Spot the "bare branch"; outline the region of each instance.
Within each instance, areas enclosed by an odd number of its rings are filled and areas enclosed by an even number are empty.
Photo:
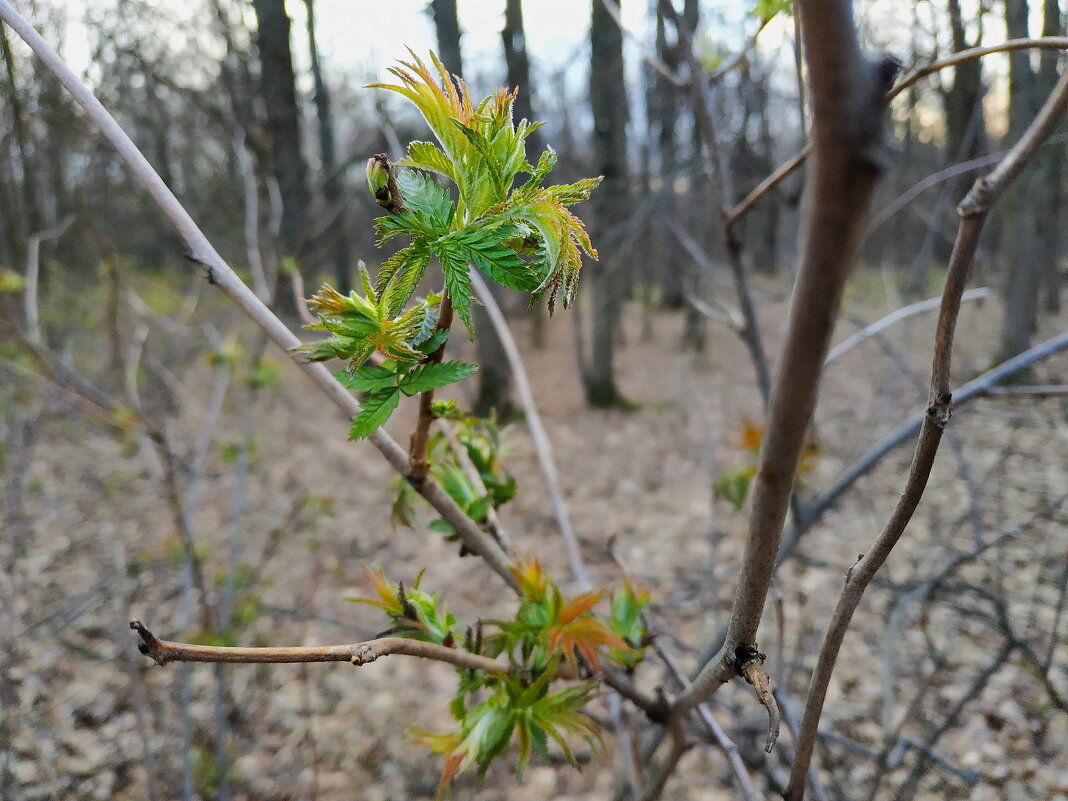
[[[328,397],[348,420],[360,411],[359,402],[320,364],[307,362],[292,352],[302,343],[242,281],[218,253],[189,214],[126,133],[88,88],[70,69],[55,51],[18,12],[9,0],[0,0],[0,17],[24,40],[74,97],[148,191],[160,209],[170,221],[188,247],[190,260],[205,267],[209,281],[220,288],[277,345],[285,351],[316,386]],[[465,514],[450,496],[428,477],[412,481],[416,490],[454,527],[465,544],[484,559],[509,586],[516,590],[517,584],[509,570],[510,560],[494,539]],[[406,477],[410,476],[411,466],[408,455],[384,430],[379,429],[368,438],[397,472]]]
[[[736,225],[752,207],[784,180],[796,171],[804,162],[811,150],[811,144],[806,144],[803,148],[786,161],[768,176],[744,198],[730,210],[727,219],[731,226]]]
[[[1023,168],[1068,109],[1068,75],[1067,71],[1061,78],[1035,120],[1005,158],[987,177],[978,179],[959,207],[961,221],[949,266],[936,330],[928,406],[905,487],[888,523],[871,548],[848,572],[845,585],[822,641],[806,699],[797,745],[797,752],[784,798],[788,801],[801,801],[824,702],[840,647],[855,611],[868,585],[899,540],[923,495],[945,427],[950,419],[952,394],[950,388],[951,360],[954,335],[964,288],[991,205]]]
[[[861,343],[879,334],[896,323],[925,312],[939,308],[942,301],[941,296],[909,304],[894,311],[850,336],[834,347],[828,354],[823,364],[827,365]],[[984,287],[969,290],[964,293],[961,300],[966,301],[985,299],[993,294],[991,289]]]
[[[435,643],[397,637],[387,637],[349,644],[329,646],[297,647],[221,647],[160,640],[138,619],[130,621],[130,628],[136,631],[141,639],[138,649],[160,666],[173,662],[242,663],[273,663],[348,662],[356,666],[367,665],[381,657],[395,654],[413,656],[447,663],[460,667],[502,675],[508,672],[507,666],[487,657]]]
[[[921,79],[941,70],[996,53],[1035,49],[1068,49],[1068,37],[1038,37],[1036,38],[1013,39],[993,45],[971,48],[959,51],[915,70],[904,77],[891,89],[887,96],[888,101],[893,99],[902,92],[915,84]]]
[[[963,50],[918,69],[901,79],[887,94],[888,102],[923,78],[943,69],[970,60],[1001,52],[1029,49],[1068,49],[1068,37],[1040,37],[1038,38],[1009,40],[1000,44]],[[806,145],[782,164],[774,171],[731,210],[730,219],[732,223],[737,223],[754,205],[783,180],[793,173],[805,160],[810,152],[810,145]]]

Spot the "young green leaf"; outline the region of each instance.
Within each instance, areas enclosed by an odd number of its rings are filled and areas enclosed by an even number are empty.
[[[370,392],[394,386],[396,379],[396,373],[385,366],[377,365],[364,365],[354,373],[344,370],[340,370],[333,373],[334,377],[347,388],[360,392]]]
[[[454,311],[473,336],[473,326],[470,310],[473,294],[470,276],[468,272],[468,263],[463,251],[455,242],[445,239],[435,244],[435,249],[443,270],[446,289],[451,300]]]
[[[399,404],[400,391],[395,387],[388,387],[371,393],[365,400],[359,413],[354,417],[350,427],[349,440],[356,440],[368,437],[385,423]]]
[[[417,367],[410,372],[399,381],[399,387],[405,394],[410,396],[448,385],[462,380],[471,375],[478,369],[477,365],[456,361],[450,361],[437,364],[428,364]]]
[[[450,198],[448,191],[430,177],[413,170],[404,170],[398,176],[397,181],[407,207],[423,215],[424,219],[437,231],[439,236],[447,233],[452,222],[455,210],[455,205]]]
[[[517,290],[530,292],[536,290],[544,278],[527,265],[504,241],[514,237],[519,233],[515,225],[501,225],[499,220],[496,225],[470,226],[454,236],[454,240],[460,253],[497,283]]]

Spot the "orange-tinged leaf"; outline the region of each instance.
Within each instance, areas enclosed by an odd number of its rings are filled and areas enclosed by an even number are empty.
[[[548,578],[544,572],[538,558],[522,557],[509,570],[516,579],[522,594],[531,600],[539,602],[544,598],[548,587]]]
[[[574,597],[560,608],[557,618],[560,623],[569,623],[590,610],[598,603],[604,594],[604,589],[581,594]]]

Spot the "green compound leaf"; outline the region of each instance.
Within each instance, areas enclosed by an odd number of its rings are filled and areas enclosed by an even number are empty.
[[[425,221],[437,231],[439,236],[447,233],[452,222],[455,211],[455,206],[447,190],[430,177],[412,170],[405,170],[398,175],[397,180],[406,206],[422,216]]]
[[[400,389],[409,396],[428,391],[460,381],[470,376],[478,369],[477,365],[456,361],[450,361],[437,364],[428,364],[415,368],[400,380],[399,385]]]
[[[520,230],[514,225],[503,225],[499,221],[493,224],[469,228],[455,235],[456,246],[465,257],[497,283],[516,290],[530,292],[538,288],[544,277],[527,265],[505,241],[516,238]]]
[[[374,392],[365,400],[359,413],[354,417],[350,428],[349,439],[354,440],[364,439],[369,436],[386,422],[399,404],[400,391],[395,387],[389,387]]]
[[[473,324],[471,319],[470,310],[473,294],[467,259],[463,250],[452,239],[444,239],[436,243],[435,249],[443,270],[446,289],[453,306],[454,311],[473,336]]]
[[[371,392],[395,386],[396,376],[394,371],[384,366],[376,365],[364,365],[354,373],[344,370],[340,370],[333,373],[334,377],[347,388],[360,392]]]

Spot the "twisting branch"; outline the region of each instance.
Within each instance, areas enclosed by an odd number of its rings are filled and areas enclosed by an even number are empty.
[[[356,643],[330,646],[298,647],[221,647],[160,640],[138,619],[130,621],[130,628],[137,632],[141,640],[137,648],[160,666],[173,662],[240,663],[284,663],[349,662],[356,666],[367,665],[381,657],[395,654],[418,657],[448,663],[456,666],[502,675],[509,671],[506,665],[484,656],[434,643],[398,637],[384,637]]]
[[[848,571],[845,584],[822,642],[808,692],[797,744],[797,752],[784,798],[788,801],[801,801],[824,702],[839,650],[854,613],[868,585],[902,535],[924,492],[944,429],[950,418],[952,397],[950,379],[953,340],[965,283],[976,253],[979,238],[992,205],[1028,162],[1068,109],[1068,76],[1066,72],[1029,128],[1001,163],[987,176],[977,180],[958,208],[961,219],[947,274],[935,337],[929,401],[904,491],[886,526],[873,545]]]
[[[778,546],[807,429],[811,417],[844,283],[852,266],[874,190],[882,171],[880,157],[883,98],[893,73],[888,63],[875,66],[861,54],[849,1],[815,2],[800,2],[801,27],[807,61],[813,113],[813,156],[808,184],[803,248],[784,347],[772,388],[765,436],[753,492],[753,507],[737,589],[725,640],[716,656],[700,671],[691,688],[676,698],[673,711],[677,715],[686,714],[736,673],[738,648],[756,647],[755,637],[769,589]]]
[[[660,0],[659,7],[666,18],[672,21],[691,75],[690,85],[696,125],[712,164],[712,171],[704,171],[715,195],[719,215],[723,223],[728,260],[743,321],[739,335],[748,349],[762,399],[767,406],[770,396],[770,374],[746,271],[742,259],[741,243],[729,209],[731,191],[727,183],[727,177],[714,116],[708,102],[702,81],[697,78],[702,74],[690,34],[670,0]]]
[[[25,323],[28,337],[34,344],[41,344],[42,336],[39,323],[38,308],[39,258],[40,245],[42,241],[60,237],[74,220],[74,215],[70,215],[50,228],[32,234],[28,239],[24,299]]]
[[[888,91],[887,97],[888,102],[923,78],[948,67],[996,53],[1032,49],[1068,49],[1068,37],[1040,37],[1036,38],[1010,40],[994,45],[963,50],[919,68],[907,75]],[[793,173],[805,160],[810,152],[810,146],[806,145],[781,165],[732,210],[731,216],[736,222],[754,205],[783,180]]]
[[[274,343],[287,352],[313,383],[328,397],[348,420],[360,411],[359,402],[320,364],[307,362],[292,352],[302,343],[237,275],[218,253],[192,218],[127,134],[93,94],[8,0],[0,0],[0,17],[23,39],[73,96],[146,189],[185,242],[190,261],[204,266],[209,281],[220,288]],[[510,587],[517,589],[517,582],[510,572],[510,560],[493,537],[478,526],[435,481],[425,478],[412,483],[415,488],[456,530],[469,549],[481,556]],[[380,428],[368,438],[397,472],[408,478],[411,468],[408,455],[401,446]]]
[[[891,89],[887,96],[888,101],[893,99],[922,79],[941,70],[996,53],[1035,49],[1068,49],[1068,37],[1038,37],[1008,40],[994,45],[970,48],[956,52],[948,56],[916,69],[905,76]]]

